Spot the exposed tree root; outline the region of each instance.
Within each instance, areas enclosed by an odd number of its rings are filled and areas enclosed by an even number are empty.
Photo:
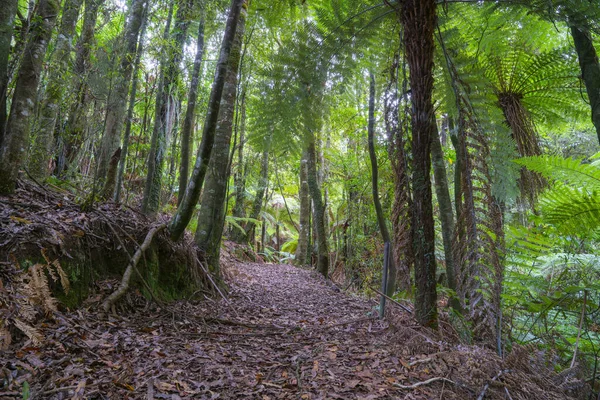
[[[166,224],[160,224],[150,229],[142,244],[134,254],[123,275],[121,282],[116,290],[103,302],[102,307],[103,311],[107,314],[112,306],[125,294],[129,287],[132,273],[135,267],[136,267],[144,252],[151,244],[155,234],[166,228]]]

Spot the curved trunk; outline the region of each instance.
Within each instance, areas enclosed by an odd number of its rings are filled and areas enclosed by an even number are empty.
[[[14,190],[19,170],[22,164],[27,158],[27,151],[29,142],[30,122],[34,112],[37,96],[37,91],[48,42],[51,36],[59,10],[59,2],[55,0],[40,0],[34,16],[29,37],[18,74],[11,106],[11,110],[7,125],[7,130],[0,149],[0,194],[11,194]]]
[[[171,35],[172,43],[167,44],[167,57],[163,60],[161,68],[159,89],[157,93],[156,102],[155,118],[148,164],[148,174],[145,187],[142,208],[143,213],[154,213],[158,211],[160,204],[160,198],[162,186],[162,177],[167,144],[170,131],[169,125],[170,119],[170,112],[173,108],[175,103],[174,94],[179,73],[179,67],[183,54],[183,47],[190,21],[191,0],[181,0],[175,19],[175,25]],[[170,21],[170,17],[165,30],[165,42],[168,43]]]
[[[374,144],[374,137],[375,119],[374,115],[375,101],[375,82],[374,75],[370,73],[369,107],[368,124],[368,146],[372,175],[372,190],[373,200],[376,212],[379,227],[384,243],[390,243],[390,235],[384,215],[379,197],[378,182],[378,167]],[[384,261],[384,268],[389,269],[387,272],[387,285],[384,290],[388,296],[392,296],[395,291],[395,268]]]
[[[571,25],[571,33],[575,46],[578,55],[579,63],[589,100],[591,109],[591,118],[596,130],[600,142],[600,65],[596,51],[589,31]]]
[[[7,111],[6,107],[7,105],[8,74],[8,65],[14,26],[14,20],[17,8],[18,0],[6,0],[0,10],[0,147],[2,144],[2,140],[5,134]]]
[[[221,238],[223,233],[225,213],[225,202],[229,173],[229,155],[237,93],[238,70],[240,65],[242,42],[245,28],[246,12],[246,7],[242,7],[236,32],[228,62],[228,67],[219,114],[219,121],[216,129],[212,155],[209,164],[209,171],[201,198],[197,229],[195,239],[200,249],[204,250],[208,266],[214,274],[220,275],[220,267],[219,262]]]
[[[72,48],[71,44],[74,35],[82,0],[67,0],[64,5],[60,27],[57,37],[55,47],[49,67],[45,97],[40,108],[39,127],[31,153],[29,161],[29,173],[37,179],[45,179],[50,174],[49,163],[52,157],[52,147],[54,139],[54,133],[60,109],[65,96]]]
[[[204,7],[202,7],[199,23],[199,27],[197,41],[197,48],[189,90],[186,113],[181,134],[181,161],[179,173],[178,205],[181,203],[188,183],[188,179],[190,162],[190,156],[192,141],[192,133],[195,117],[195,111],[198,93],[198,87],[201,74],[202,60],[204,52],[204,37],[205,19]]]
[[[177,240],[181,237],[192,216],[194,208],[198,201],[202,188],[213,146],[218,117],[229,57],[237,28],[237,23],[245,0],[232,0],[229,14],[226,25],[220,53],[210,97],[203,130],[202,141],[198,152],[194,169],[184,196],[170,224],[169,229],[172,239]]]
[[[299,193],[300,207],[299,226],[300,226],[298,239],[298,243],[295,255],[295,263],[298,265],[303,265],[309,263],[309,246],[310,224],[310,214],[311,210],[310,203],[310,196],[308,186],[308,172],[307,167],[308,159],[308,155],[306,151],[304,151],[300,163],[300,188]]]
[[[413,166],[412,185],[413,189],[412,226],[413,248],[415,260],[415,281],[416,285],[415,314],[417,321],[424,326],[437,326],[437,309],[435,239],[430,172],[431,166],[430,149],[435,130],[434,110],[432,101],[434,54],[434,32],[436,21],[436,5],[434,0],[406,0],[401,6],[401,21],[404,28],[404,42],[407,60],[409,65],[412,108],[411,122],[412,128],[412,160]]]
[[[144,14],[145,5],[147,4],[146,0],[132,0],[131,11],[131,15],[124,32],[125,49],[122,55],[117,78],[109,101],[105,124],[104,134],[101,140],[101,145],[98,160],[97,176],[103,179],[107,175],[110,159],[120,144],[120,134],[124,121],[127,98],[140,31]]]

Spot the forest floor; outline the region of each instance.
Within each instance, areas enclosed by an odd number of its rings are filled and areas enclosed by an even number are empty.
[[[0,354],[2,377],[7,386],[0,385],[0,398],[23,398],[23,384],[26,380],[33,399],[184,399],[494,399],[570,399],[559,386],[567,381],[535,370],[527,352],[503,361],[483,348],[451,345],[437,333],[418,328],[405,311],[392,312],[385,321],[373,318],[375,301],[347,294],[312,271],[286,265],[264,264],[233,261],[225,268],[230,288],[227,299],[176,303],[165,306],[143,304],[143,297],[137,296],[139,305],[125,309],[105,320],[98,317],[97,302],[77,311],[57,314],[53,322],[45,322],[38,327],[45,338],[43,345],[19,344]]]

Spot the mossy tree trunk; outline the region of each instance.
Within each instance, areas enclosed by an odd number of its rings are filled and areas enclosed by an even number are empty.
[[[198,202],[204,181],[213,147],[219,112],[229,58],[234,39],[241,10],[245,0],[232,0],[224,34],[210,97],[203,130],[202,141],[198,150],[195,166],[184,196],[169,226],[170,235],[173,240],[179,240],[192,217],[195,206]]]
[[[374,75],[370,72],[369,99],[368,124],[367,134],[368,142],[368,147],[372,176],[372,190],[373,200],[376,212],[379,227],[384,243],[390,243],[391,241],[389,232],[379,197],[378,180],[378,166],[374,143],[375,117],[375,80]],[[389,268],[387,278],[387,285],[385,289],[387,295],[392,296],[395,291],[396,269],[392,264]],[[387,264],[384,268],[388,268]]]
[[[204,41],[205,18],[204,5],[201,6],[197,39],[197,46],[193,70],[188,95],[187,107],[182,129],[181,134],[181,160],[179,172],[178,206],[181,203],[188,183],[188,180],[192,146],[192,133],[195,117],[195,111],[198,94],[199,81],[202,74],[202,60],[205,48]]]
[[[120,144],[120,136],[125,117],[125,112],[130,84],[138,41],[139,32],[140,32],[147,2],[146,0],[132,0],[130,11],[129,19],[123,34],[124,46],[116,79],[108,104],[104,133],[101,142],[98,160],[97,176],[102,180],[107,175],[110,159]]]
[[[18,0],[6,0],[0,8],[0,147],[5,133],[7,114],[7,93],[9,76],[8,75],[9,58],[13,33],[15,16],[17,8]]]
[[[54,133],[61,107],[65,96],[71,62],[72,43],[76,25],[79,16],[82,0],[66,0],[63,6],[61,22],[51,60],[49,64],[49,74],[47,80],[45,96],[40,108],[39,114],[38,128],[28,165],[29,171],[35,178],[43,179],[50,174],[49,163],[52,157],[52,147],[54,140]]]
[[[404,30],[404,45],[410,73],[410,79],[412,110],[411,120],[412,130],[412,187],[413,191],[412,214],[412,232],[415,269],[416,294],[415,299],[415,317],[420,324],[433,327],[437,326],[437,306],[435,244],[435,227],[433,215],[431,182],[430,175],[431,163],[430,152],[432,139],[435,133],[435,119],[432,98],[433,87],[434,47],[434,31],[436,24],[436,0],[405,0],[400,6],[400,17]]]
[[[246,13],[246,4],[244,3],[241,11],[235,36],[229,58],[228,67],[219,114],[219,118],[215,134],[215,140],[209,166],[205,186],[200,201],[200,208],[195,240],[200,249],[204,251],[209,268],[218,276],[220,275],[220,266],[219,262],[221,238],[223,234],[227,186],[229,178],[229,155],[237,93],[238,71],[240,64],[243,37],[245,29]]]
[[[298,242],[295,257],[295,263],[298,265],[303,265],[309,263],[309,246],[310,224],[311,203],[308,185],[308,172],[307,168],[308,158],[308,153],[304,151],[301,158],[299,176],[300,182],[299,199],[300,203],[299,230]]]
[[[27,158],[30,130],[30,123],[33,116],[37,98],[37,92],[46,51],[59,11],[59,0],[40,0],[33,17],[29,36],[19,70],[12,100],[11,109],[7,124],[7,129],[0,150],[0,194],[10,194],[14,191],[19,170],[22,164]]]
[[[265,143],[262,155],[259,183],[253,203],[250,218],[256,220],[259,218],[269,181],[269,160],[270,140],[270,136],[265,139]],[[255,234],[254,232],[256,226],[254,222],[250,221],[245,225],[245,234],[243,243],[251,243]]]
[[[245,205],[246,199],[246,177],[248,170],[245,160],[244,154],[245,142],[246,113],[245,94],[245,88],[241,94],[242,98],[240,104],[240,129],[239,142],[237,146],[237,165],[236,172],[234,175],[235,197],[235,203],[233,209],[233,216],[239,218],[244,218],[246,215]],[[237,243],[246,243],[246,234],[236,227],[232,227],[230,235],[231,239]]]
[[[574,26],[571,26],[571,35],[573,39],[578,56],[581,71],[590,103],[591,111],[591,118],[596,130],[600,142],[600,65],[590,32],[585,29]]]
[[[183,47],[190,21],[190,15],[194,0],[180,0],[173,30],[170,34],[171,38],[169,42],[169,22],[165,31],[166,52],[167,56],[162,61],[159,87],[156,98],[155,118],[148,164],[148,170],[142,207],[142,212],[152,214],[158,211],[160,204],[160,198],[162,186],[164,161],[169,133],[169,113],[174,107],[176,102],[174,98],[179,74],[179,67],[183,54]]]

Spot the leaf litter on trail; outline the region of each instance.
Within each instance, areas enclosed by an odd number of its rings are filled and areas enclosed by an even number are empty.
[[[533,375],[533,371],[523,372],[525,366],[503,364],[492,352],[481,348],[454,345],[441,340],[437,333],[419,329],[409,315],[392,311],[387,321],[368,318],[374,302],[335,291],[314,272],[286,265],[236,263],[228,268],[242,271],[229,271],[230,281],[229,301],[182,302],[131,312],[106,321],[98,319],[94,308],[56,315],[54,319],[37,326],[44,338],[43,344],[35,346],[29,339],[14,345],[0,355],[0,398],[21,397],[24,386],[28,386],[33,398],[50,399],[311,399],[475,399],[483,388],[499,371],[511,368],[515,371],[502,376],[500,388],[490,386],[485,398],[504,398],[505,385],[514,399],[567,399],[565,390],[552,392],[544,389],[560,386],[559,382],[551,383],[551,375]],[[439,381],[408,389],[404,388],[436,377],[444,378],[455,384]]]

